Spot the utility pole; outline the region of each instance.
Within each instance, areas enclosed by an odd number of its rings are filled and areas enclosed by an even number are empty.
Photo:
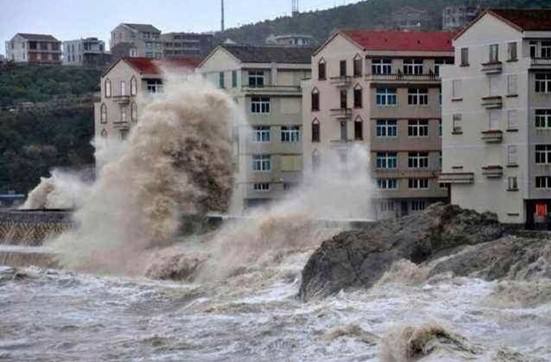
[[[221,31],[223,32],[225,29],[225,13],[224,4],[224,0],[221,0]]]
[[[295,16],[299,14],[299,0],[292,0],[292,16]]]

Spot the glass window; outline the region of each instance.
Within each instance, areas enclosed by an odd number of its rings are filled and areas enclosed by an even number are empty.
[[[541,58],[551,58],[551,41],[542,41],[541,46]]]
[[[376,95],[376,104],[382,106],[390,106],[397,105],[397,93],[395,88],[377,88]]]
[[[390,59],[373,59],[372,62],[372,74],[381,75],[387,75],[392,73],[392,60]]]
[[[325,80],[326,78],[326,64],[324,60],[323,59],[319,61],[318,68],[318,80]]]
[[[319,111],[320,109],[320,95],[318,90],[316,89],[315,88],[312,92],[312,96],[311,100],[312,100],[311,105],[312,111]]]
[[[518,190],[518,181],[517,177],[508,177],[508,190]]]
[[[409,152],[408,155],[408,167],[411,168],[428,168],[429,166],[429,156],[428,152]]]
[[[357,118],[354,123],[354,139],[357,140],[363,140],[363,121],[361,118]]]
[[[105,88],[105,97],[110,98],[112,94],[112,85],[110,80],[106,78],[104,86]]]
[[[379,189],[388,190],[393,190],[398,189],[398,180],[396,179],[390,179],[384,178],[386,179],[377,179],[377,185]]]
[[[497,44],[493,44],[489,46],[489,62],[491,63],[495,63],[499,62],[499,45]]]
[[[356,87],[354,90],[353,94],[354,108],[362,108],[363,106],[363,91],[361,87]]]
[[[312,123],[312,142],[320,142],[320,124],[319,120],[315,119]]]
[[[403,66],[403,70],[404,74],[409,75],[419,75],[423,74],[423,60],[421,59],[405,59],[404,62]]]
[[[286,143],[296,143],[300,142],[300,126],[282,126],[281,129],[281,142]]]
[[[551,164],[551,145],[536,145],[535,148],[536,164]]]
[[[232,88],[236,88],[238,85],[238,76],[237,71],[233,70],[235,71],[232,71]]]
[[[452,133],[462,133],[462,115],[460,114],[455,114],[451,117],[453,117],[452,122],[453,120],[453,126]]]
[[[121,96],[125,96],[127,95],[126,86],[126,81],[122,80],[120,83],[120,94]]]
[[[537,176],[535,180],[536,188],[539,189],[551,189],[551,176]]]
[[[271,171],[271,156],[269,155],[254,155],[253,154],[252,159],[253,164],[252,165],[253,171],[262,172],[267,172]]]
[[[131,88],[130,87],[131,96],[136,96],[137,94],[137,81],[135,77],[132,77],[130,82]]]
[[[460,60],[461,66],[469,66],[469,49],[467,48],[461,48],[461,53]]]
[[[517,75],[513,74],[511,74],[507,76],[507,85],[508,95],[517,95]]]
[[[266,192],[270,190],[270,184],[268,183],[255,183],[253,186],[254,191],[257,191]]]
[[[533,58],[537,58],[537,47],[538,43],[535,41],[530,41],[529,43],[530,53],[530,57]]]
[[[342,89],[340,92],[340,107],[341,109],[345,109],[348,108],[347,105],[347,91],[346,89]]]
[[[264,71],[249,71],[248,74],[249,86],[252,87],[262,88],[265,84],[265,76]]]
[[[148,93],[152,94],[159,93],[163,93],[163,85],[162,80],[158,79],[149,79],[151,80],[147,80],[147,89]]]
[[[409,88],[408,91],[408,104],[413,105],[427,105],[428,103],[428,89],[424,88]]]
[[[397,153],[395,152],[378,152],[376,157],[376,167],[379,169],[396,169],[397,167]]]
[[[507,159],[508,165],[517,165],[518,161],[517,145],[508,145],[507,148]]]
[[[339,64],[339,73],[340,77],[346,77],[347,75],[347,64],[346,60],[341,60]]]
[[[511,42],[509,43],[508,44],[508,57],[509,61],[514,61],[518,60],[517,49],[517,43],[515,42]]]
[[[429,133],[429,121],[427,120],[409,120],[408,123],[408,136],[411,137],[428,137]]]
[[[362,66],[363,68],[362,58],[358,55],[354,58],[353,63],[353,73],[354,77],[361,77],[362,75]]]
[[[377,137],[396,137],[397,135],[397,120],[377,120],[376,125],[376,133]]]
[[[260,97],[256,96],[251,98],[251,112],[254,113],[270,113],[270,106],[271,104],[270,97]]]
[[[266,143],[270,142],[271,138],[271,130],[269,126],[255,126],[257,127],[253,127],[253,142],[262,143]]]
[[[223,72],[219,72],[219,88],[224,89],[225,87],[225,73]]]
[[[551,73],[540,73],[535,75],[535,91],[538,93],[551,93]]]
[[[429,187],[429,180],[425,178],[412,178],[408,179],[408,185],[409,189],[428,189]]]
[[[551,109],[540,109],[535,111],[535,124],[536,128],[541,129],[551,129]]]

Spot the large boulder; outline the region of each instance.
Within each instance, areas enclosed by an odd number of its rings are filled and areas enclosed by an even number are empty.
[[[442,255],[460,246],[478,244],[498,239],[504,234],[504,229],[499,223],[495,215],[489,213],[481,214],[451,205],[435,204],[420,213],[399,219],[377,222],[364,230],[344,232],[323,243],[310,258],[303,270],[299,296],[304,300],[327,296],[349,287],[371,287],[390,267],[396,260],[405,259],[418,264],[438,255]]]

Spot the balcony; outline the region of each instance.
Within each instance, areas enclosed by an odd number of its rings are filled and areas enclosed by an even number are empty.
[[[301,86],[285,85],[265,85],[261,87],[255,86],[242,86],[241,91],[248,95],[267,95],[265,96],[274,95],[302,95]]]
[[[503,100],[501,96],[486,96],[488,97],[483,97],[482,100],[481,105],[487,109],[499,109],[503,107]]]
[[[397,74],[368,74],[365,76],[365,80],[375,83],[382,83],[387,84],[400,83],[423,84],[428,84],[439,83],[440,79],[439,75],[433,74],[407,74],[399,73]]]
[[[348,76],[340,76],[338,77],[331,77],[330,80],[331,84],[336,86],[340,88],[346,88],[351,86],[352,81],[352,77]]]
[[[482,72],[483,72],[487,74],[498,74],[502,73],[503,69],[503,65],[502,62],[497,61],[499,62],[493,62],[483,63],[482,66]]]
[[[124,104],[128,104],[130,101],[130,96],[126,95],[120,95],[118,96],[113,96],[113,100],[115,103]]]
[[[530,58],[530,68],[537,70],[550,70],[551,68],[551,58]]]
[[[334,108],[336,109],[331,109],[330,112],[331,117],[333,117],[339,120],[346,120],[351,118],[352,116],[352,109],[350,108]]]
[[[488,130],[482,132],[482,135],[481,139],[487,143],[501,143],[503,140],[503,132],[500,130]]]
[[[121,130],[129,130],[130,128],[130,123],[127,121],[116,121],[113,123],[114,129]]]
[[[438,180],[439,183],[450,184],[473,184],[474,182],[474,173],[470,172],[460,172],[462,173],[456,172],[458,173],[441,173]]]
[[[488,166],[482,167],[482,174],[488,178],[493,179],[497,178],[501,178],[503,175],[503,169],[501,166],[495,165],[490,165],[492,166]]]

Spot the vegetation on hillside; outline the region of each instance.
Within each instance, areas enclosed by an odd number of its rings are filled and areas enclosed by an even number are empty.
[[[54,98],[76,97],[93,93],[99,91],[99,86],[101,73],[101,69],[93,68],[75,67],[56,65],[15,65],[11,64],[0,67],[0,108],[9,107],[21,102],[46,102]]]
[[[441,28],[441,18],[443,7],[451,5],[464,5],[467,0],[370,0],[321,11],[305,12],[293,17],[288,16],[231,29],[217,35],[220,41],[230,38],[234,41],[241,43],[262,45],[270,34],[282,34],[297,33],[313,35],[320,44],[336,29],[349,28],[392,28],[391,18],[393,11],[408,6],[428,11],[431,18],[430,27],[435,30]],[[470,3],[484,7],[537,8],[551,8],[551,0],[471,0]]]

